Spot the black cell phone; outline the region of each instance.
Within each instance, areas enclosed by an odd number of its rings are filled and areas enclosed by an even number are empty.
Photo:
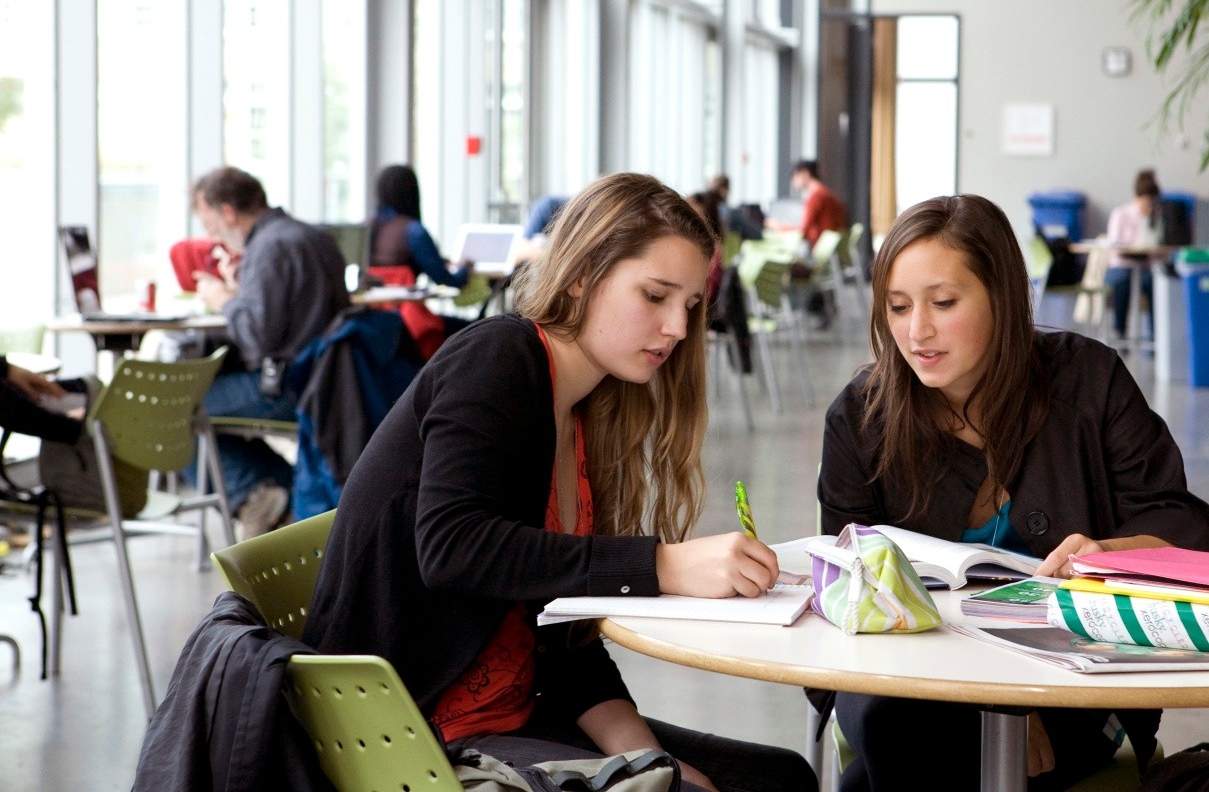
[[[286,366],[286,361],[269,357],[265,357],[262,362],[259,383],[259,390],[262,395],[270,397],[277,397],[282,394],[284,377]]]

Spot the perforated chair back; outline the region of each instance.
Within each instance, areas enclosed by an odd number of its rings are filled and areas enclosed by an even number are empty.
[[[816,265],[827,265],[830,261],[832,256],[837,254],[844,236],[840,231],[826,230],[821,232],[819,236],[811,250],[811,257]]]
[[[230,589],[252,601],[268,624],[281,633],[301,639],[308,610],[335,515],[335,510],[331,510],[214,552],[210,555]]]
[[[222,347],[206,358],[168,363],[123,358],[118,361],[110,384],[104,389],[92,408],[89,421],[103,426],[107,447],[112,456],[140,469],[170,472],[181,471],[194,457],[197,439],[193,423],[203,398],[219,369],[228,348]]]
[[[461,792],[462,788],[445,754],[394,668],[382,657],[351,655],[301,655],[294,655],[287,668],[287,692],[299,718],[315,746],[320,765],[339,792],[371,790],[430,790],[434,792]]]
[[[756,295],[760,302],[767,306],[773,311],[778,311],[782,309],[782,299],[787,286],[791,267],[789,263],[769,260],[765,262],[757,274],[753,286]]]

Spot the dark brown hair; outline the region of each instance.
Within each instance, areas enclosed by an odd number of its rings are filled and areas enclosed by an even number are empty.
[[[887,515],[902,522],[925,511],[935,483],[944,472],[940,462],[957,441],[951,433],[952,417],[974,428],[984,440],[989,475],[998,488],[1006,488],[1018,470],[1025,447],[1039,429],[1048,410],[1049,382],[1035,347],[1030,284],[1024,259],[1010,224],[1002,210],[992,202],[975,194],[933,198],[909,208],[893,222],[875,259],[872,271],[873,305],[870,328],[874,359],[865,388],[869,402],[861,429],[876,440],[881,449],[874,479],[896,479],[909,494],[907,515]],[[922,384],[900,353],[891,333],[888,317],[888,282],[891,269],[905,248],[921,240],[932,240],[962,255],[966,265],[988,291],[993,322],[992,334],[986,353],[995,361],[984,372],[958,415],[939,392]],[[974,422],[971,418],[971,407],[976,406]]]
[[[1135,178],[1134,191],[1134,195],[1139,197],[1144,196],[1149,196],[1157,198],[1161,192],[1153,169],[1144,169],[1139,171]]]
[[[193,196],[199,197],[209,206],[216,209],[223,204],[229,205],[243,215],[267,209],[267,199],[262,184],[251,174],[231,166],[222,166],[200,176],[194,184],[192,192]]]

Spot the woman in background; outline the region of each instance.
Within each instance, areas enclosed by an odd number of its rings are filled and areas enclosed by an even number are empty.
[[[1071,555],[1169,544],[1209,551],[1209,506],[1187,490],[1182,457],[1162,419],[1150,407],[1114,349],[1071,332],[1041,333],[1033,328],[1028,272],[1010,224],[998,205],[975,195],[934,198],[908,209],[892,224],[874,262],[871,330],[874,361],[849,384],[828,409],[818,490],[824,532],[837,535],[846,524],[890,524],[953,541],[984,542],[1044,559],[1035,574],[1069,578]],[[842,732],[861,756],[844,772],[844,791],[901,789],[903,770],[936,753],[927,781],[936,789],[978,789],[981,727],[976,706],[839,693],[834,702]],[[1143,766],[1154,750],[1159,710],[1054,709],[1032,712],[1028,729],[1030,790],[1060,790],[1106,763],[1116,750],[1119,731],[1126,731]]]
[[[1160,224],[1160,190],[1153,170],[1145,169],[1136,174],[1133,199],[1128,203],[1114,208],[1110,213],[1107,230],[1107,238],[1112,245],[1139,248],[1154,247],[1160,243],[1162,235]],[[1150,259],[1146,256],[1126,255],[1114,251],[1105,276],[1105,284],[1110,287],[1113,312],[1113,328],[1118,339],[1125,339],[1127,332],[1127,323],[1131,299],[1131,277],[1139,277],[1139,293],[1145,297],[1147,306],[1151,305],[1153,298],[1153,282]]]
[[[701,452],[707,422],[704,361],[706,271],[718,239],[680,196],[649,176],[622,173],[601,178],[568,203],[554,223],[547,252],[516,276],[516,312],[481,320],[449,340],[425,366],[373,436],[344,488],[303,637],[321,652],[374,654],[386,657],[453,752],[468,747],[516,765],[661,747],[680,761],[686,789],[777,792],[818,788],[809,764],[795,752],[704,734],[641,717],[593,622],[536,626],[535,615],[555,597],[587,595],[646,596],[670,593],[709,597],[756,596],[774,583],[779,570],[774,552],[740,532],[687,540],[704,503]]]
[[[420,193],[415,171],[407,165],[391,165],[381,170],[377,183],[378,207],[371,226],[370,244],[371,256],[369,274],[391,285],[412,286],[421,273],[435,284],[461,288],[465,286],[472,270],[471,262],[463,262],[452,272],[432,238],[421,222]],[[424,359],[428,359],[448,336],[470,323],[460,317],[435,315],[420,300],[401,303],[400,312]]]

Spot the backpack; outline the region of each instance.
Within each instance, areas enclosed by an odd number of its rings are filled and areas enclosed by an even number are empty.
[[[630,792],[678,792],[681,787],[679,766],[669,754],[659,749],[638,750],[603,758],[551,761],[515,767],[467,747],[451,758],[456,775],[467,792]]]
[[[1150,765],[1143,777],[1139,792],[1204,792],[1209,789],[1209,742],[1204,742],[1187,748]]]

